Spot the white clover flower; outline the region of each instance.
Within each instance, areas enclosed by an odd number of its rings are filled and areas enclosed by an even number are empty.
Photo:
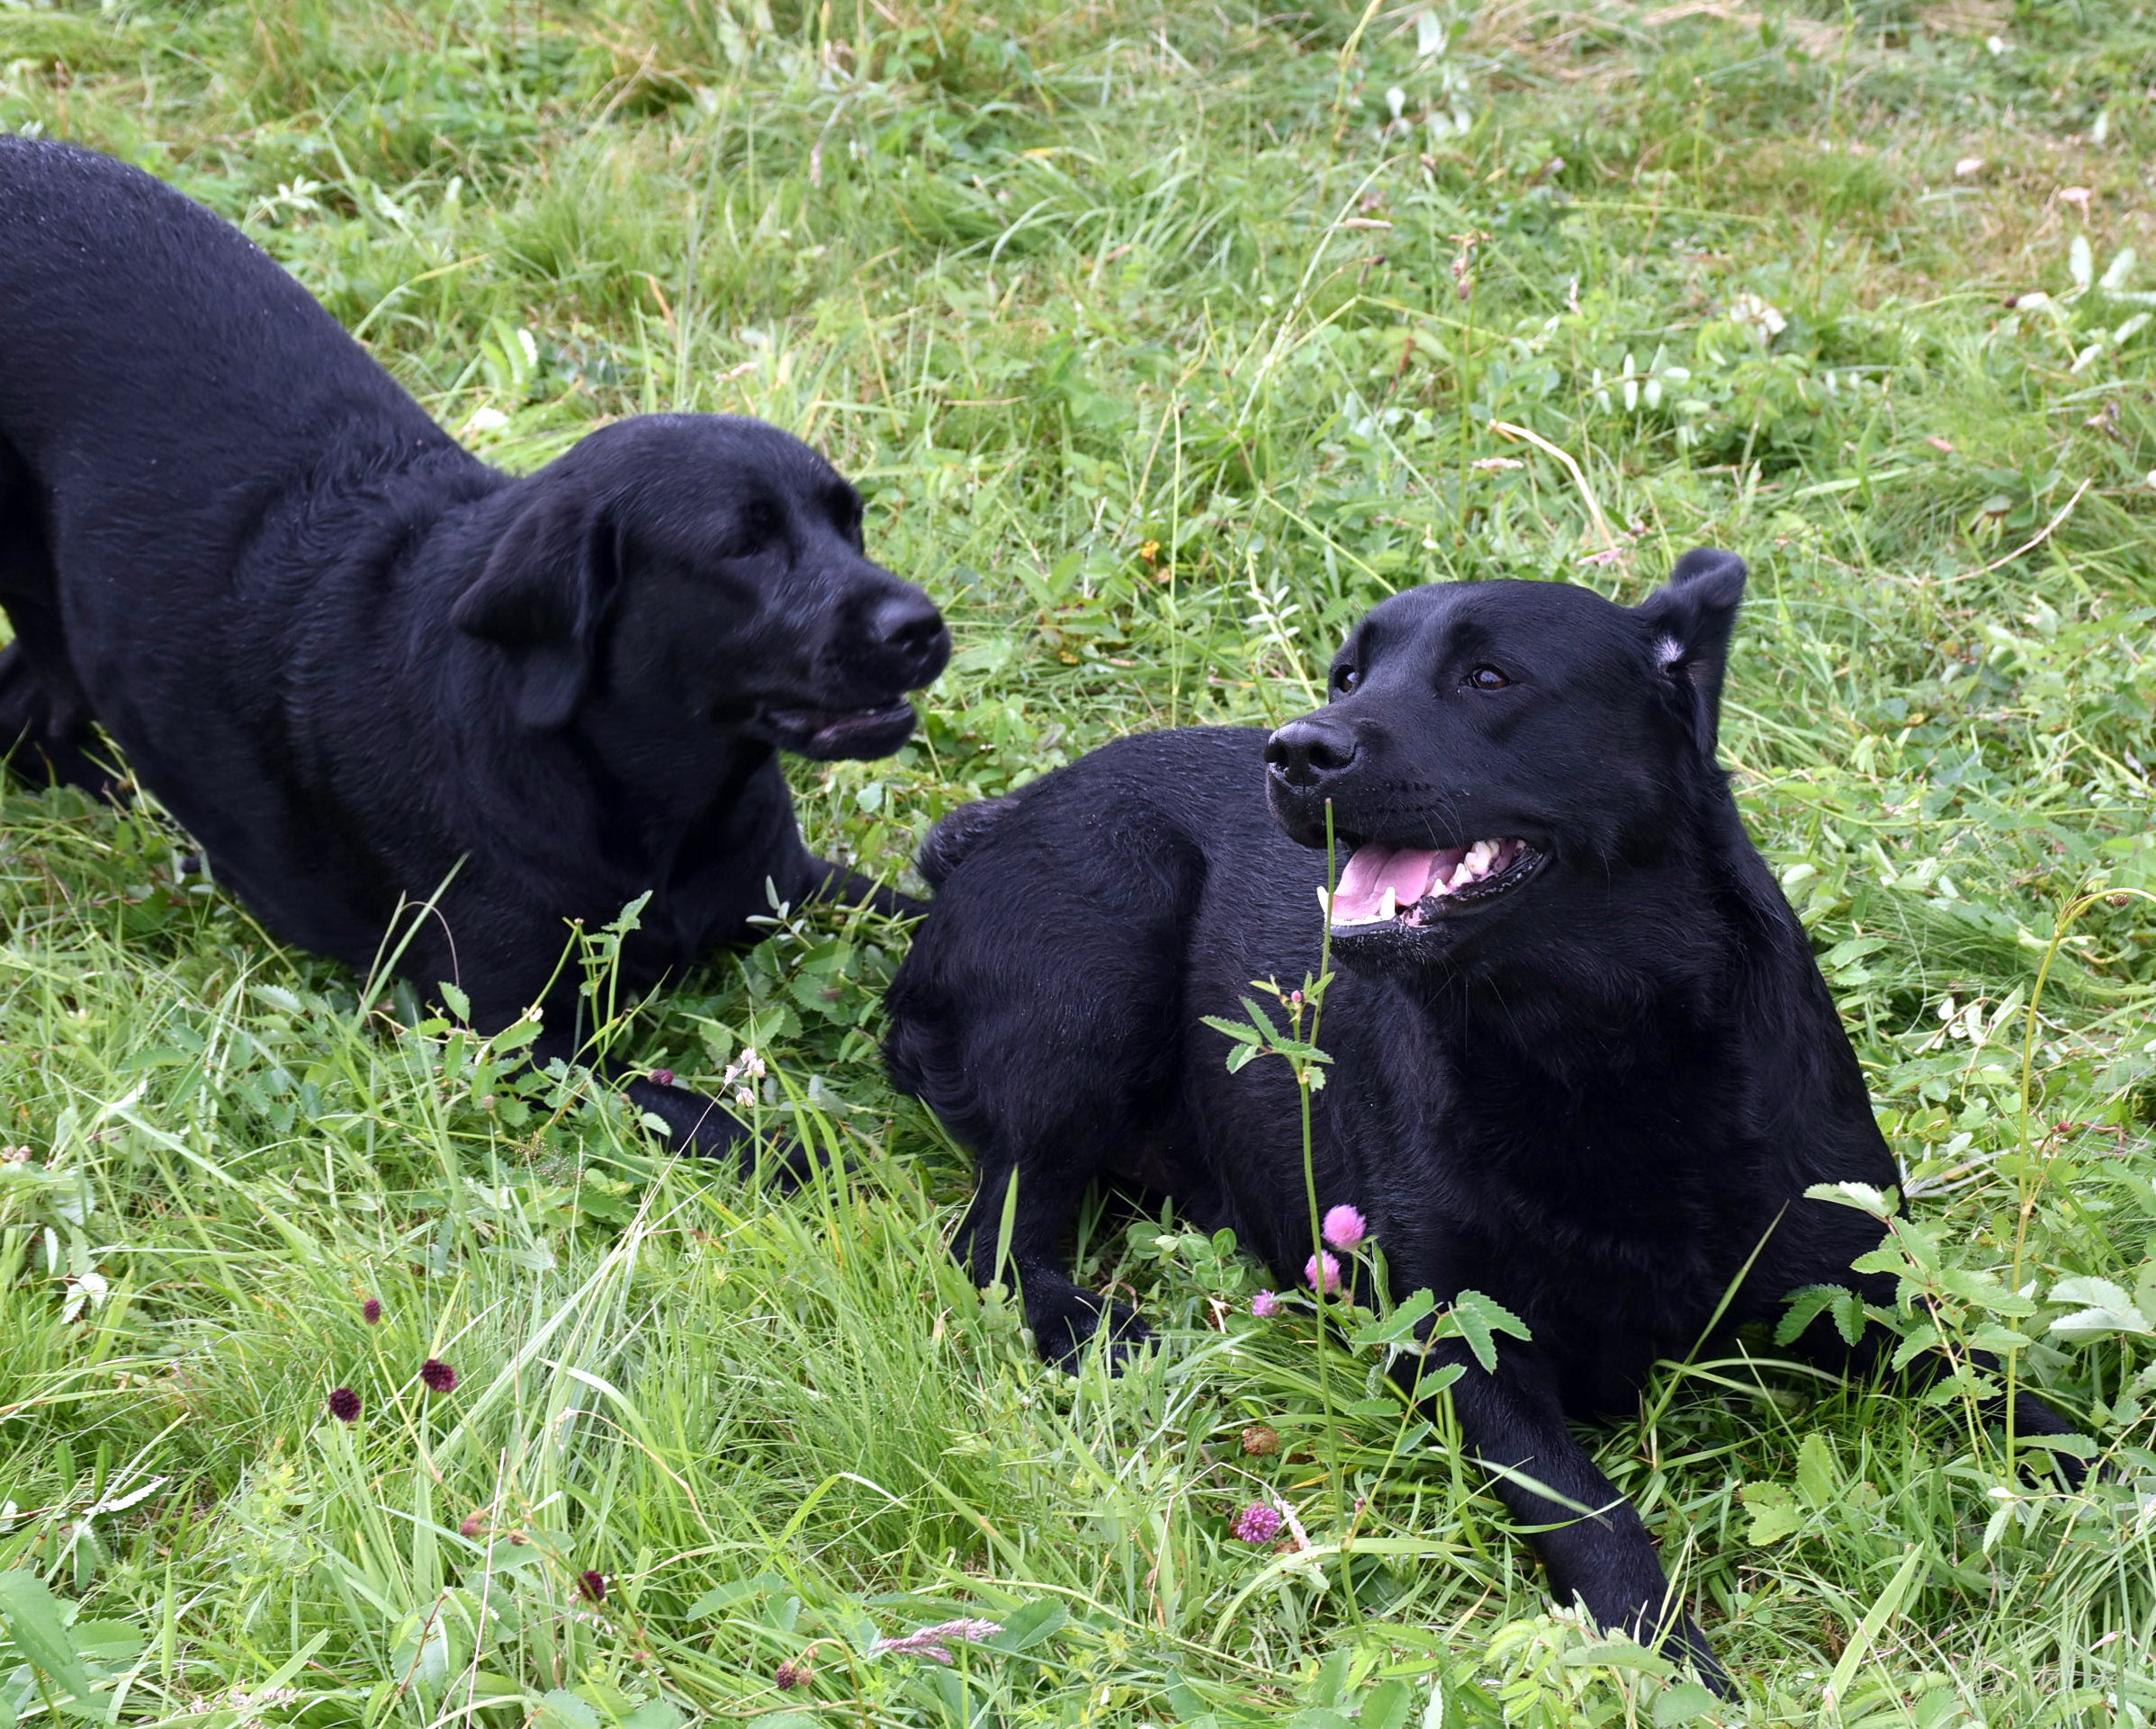
[[[1746,290],[1732,297],[1726,310],[1730,319],[1752,330],[1763,345],[1769,344],[1787,328],[1788,320],[1783,312],[1757,294]]]

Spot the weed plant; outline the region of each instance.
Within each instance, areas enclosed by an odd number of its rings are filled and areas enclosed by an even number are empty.
[[[15,1721],[244,1725],[2145,1725],[2156,1712],[2156,1040],[2152,798],[2156,434],[2149,191],[2156,23],[2131,0],[1847,0],[1816,15],[1751,4],[959,5],[953,0],[0,0],[0,126],[81,140],[140,163],[247,227],[475,448],[525,469],[609,417],[660,408],[759,413],[821,443],[869,493],[871,548],[948,605],[961,648],[915,742],[888,761],[800,767],[803,820],[819,848],[897,879],[927,822],[1139,727],[1289,718],[1350,619],[1405,584],[1503,575],[1570,579],[1632,600],[1693,543],[1737,548],[1756,571],[1724,714],[1743,810],[1813,935],[1905,1170],[1913,1219],[1891,1247],[1911,1340],[1987,1346],[2083,1421],[2115,1472],[2080,1494],[2016,1466],[1970,1413],[1967,1376],[1928,1404],[1827,1386],[1776,1363],[1774,1340],[1667,1368],[1597,1456],[1647,1518],[1747,1693],[1733,1707],[1557,1612],[1480,1474],[1388,1389],[1397,1316],[1321,1343],[1307,1303],[1253,1317],[1254,1270],[1173,1219],[1088,1217],[1080,1276],[1139,1299],[1163,1340],[1119,1381],[1038,1366],[1007,1293],[975,1294],[944,1253],[967,1162],[879,1077],[876,999],[906,934],[876,919],[774,909],[772,940],[653,1003],[607,1002],[615,1046],[843,1151],[849,1167],[792,1199],[667,1153],[618,1101],[413,999],[279,946],[183,862],[189,846],[157,811],[10,790],[0,806],[0,1708]],[[589,932],[573,957],[603,979],[612,934]]]

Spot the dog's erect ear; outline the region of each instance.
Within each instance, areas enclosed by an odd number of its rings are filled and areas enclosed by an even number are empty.
[[[1747,566],[1739,557],[1723,551],[1703,547],[1685,553],[1675,563],[1669,581],[1634,610],[1653,632],[1653,648],[1660,673],[1675,688],[1689,716],[1693,737],[1702,754],[1711,759],[1716,747],[1720,700],[1729,645],[1746,583]]]
[[[480,576],[458,600],[450,616],[457,629],[509,649],[514,667],[513,701],[517,719],[530,728],[559,728],[572,713],[588,684],[597,626],[617,576],[617,558],[607,513],[584,497],[556,492],[532,504],[512,521]]]

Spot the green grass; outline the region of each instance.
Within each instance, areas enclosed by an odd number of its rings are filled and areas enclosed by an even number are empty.
[[[929,820],[1138,727],[1291,716],[1349,619],[1405,584],[1505,574],[1572,578],[1630,600],[1702,541],[1754,561],[1725,722],[1746,814],[1813,932],[1936,1249],[1918,1303],[1960,1338],[1986,1328],[2118,1461],[2115,1479],[2071,1496],[2016,1474],[1962,1408],[1844,1393],[1743,1357],[1669,1371],[1598,1457],[1643,1510],[1747,1695],[1714,1708],[1560,1617],[1478,1473],[1384,1398],[1370,1353],[1334,1352],[1327,1422],[1307,1324],[1248,1321],[1249,1268],[1169,1223],[1091,1222],[1084,1276],[1128,1286],[1164,1328],[1161,1353],[1117,1383],[1038,1368],[1002,1294],[975,1295],[944,1256],[966,1161],[879,1077],[876,1000],[905,933],[821,916],[628,1017],[620,1048],[711,1085],[748,1042],[768,1055],[765,1111],[842,1142],[855,1171],[790,1200],[667,1158],[617,1105],[573,1078],[538,1082],[391,992],[285,950],[175,867],[184,841],[154,814],[8,792],[0,838],[0,1710],[23,1720],[675,1727],[686,1720],[808,1724],[1522,1724],[2129,1725],[2156,1715],[2156,1180],[2150,772],[2156,688],[2156,329],[2143,327],[2156,26],[2128,0],[1767,6],[1156,7],[725,0],[0,4],[0,121],[115,150],[244,223],[447,423],[504,463],[535,465],[606,417],[659,408],[753,411],[818,441],[871,495],[870,547],[948,605],[961,648],[918,740],[891,761],[801,769],[803,819],[818,847],[895,878]],[[1006,1626],[948,1669],[869,1644],[958,1615]],[[1316,1551],[1272,1554],[1231,1540],[1229,1518],[1264,1492],[1294,1507]],[[2029,997],[2067,906],[2095,885],[2044,987]],[[325,1409],[339,1384],[365,1404],[349,1429]]]

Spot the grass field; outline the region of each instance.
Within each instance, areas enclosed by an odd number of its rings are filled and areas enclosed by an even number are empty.
[[[512,1725],[2144,1725],[2156,1718],[2156,845],[2150,835],[2156,664],[2155,20],[2130,0],[1672,5],[927,6],[912,0],[376,0],[0,6],[0,121],[116,151],[243,223],[476,448],[521,469],[610,417],[656,408],[755,412],[821,443],[870,494],[870,550],[945,603],[961,650],[899,757],[799,773],[811,839],[892,879],[930,819],[1139,727],[1291,716],[1351,617],[1404,584],[1498,575],[1563,578],[1636,599],[1688,545],[1732,546],[1755,564],[1723,740],[1749,821],[1812,931],[1916,1196],[1907,1330],[1986,1342],[2084,1421],[2117,1471],[2080,1495],[2015,1470],[1954,1384],[1930,1407],[1833,1389],[1745,1357],[1670,1367],[1598,1457],[1642,1509],[1747,1694],[1730,1707],[1560,1615],[1475,1469],[1387,1394],[1373,1357],[1248,1314],[1251,1269],[1170,1220],[1091,1229],[1085,1277],[1129,1287],[1165,1330],[1161,1351],[1118,1382],[1038,1368],[1002,1294],[977,1296],[944,1256],[967,1162],[880,1079],[876,1003],[904,931],[817,915],[624,1019],[617,1048],[707,1084],[756,1048],[767,1119],[842,1142],[856,1169],[789,1200],[668,1157],[616,1104],[273,941],[176,864],[187,843],[154,812],[9,791],[0,815],[0,1720]],[[944,1664],[873,1643],[964,1617],[1002,1628]],[[1230,1521],[1260,1499],[1291,1510],[1307,1548],[1237,1542]]]

